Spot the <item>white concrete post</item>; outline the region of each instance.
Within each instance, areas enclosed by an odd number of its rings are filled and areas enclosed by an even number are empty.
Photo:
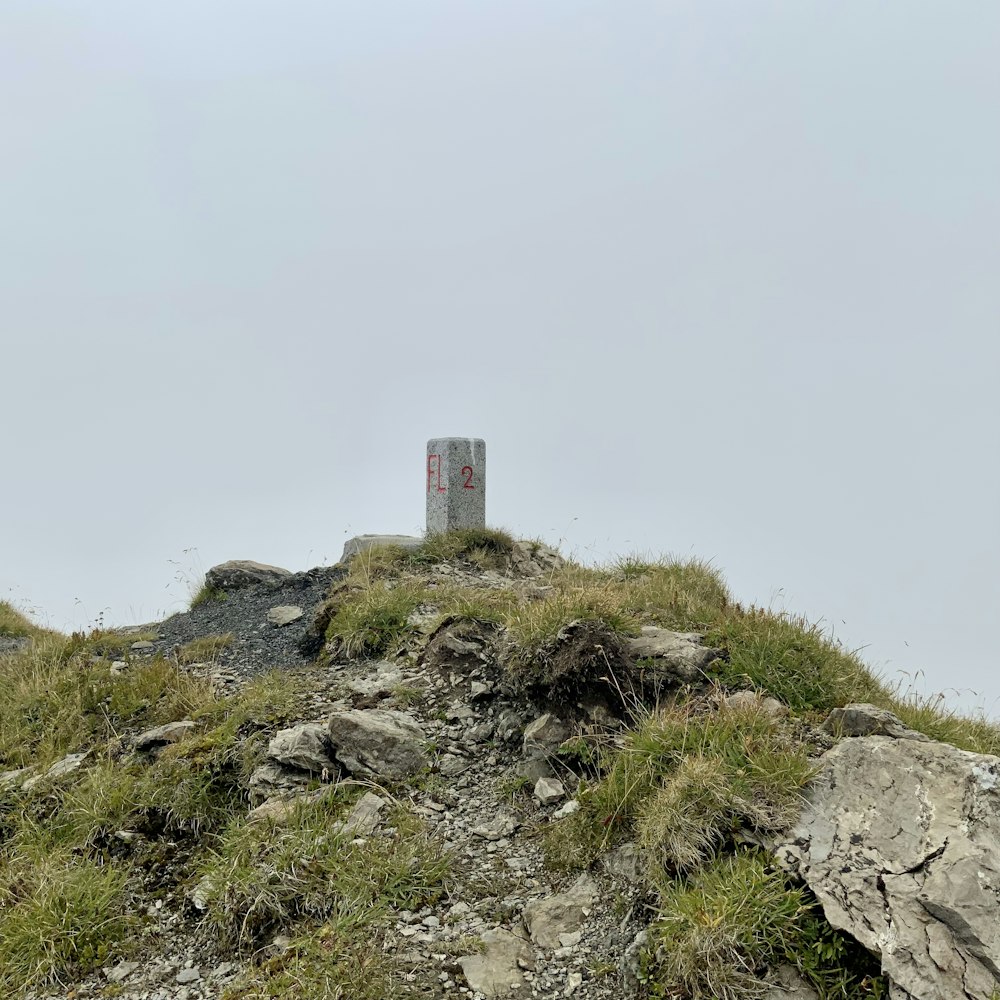
[[[430,440],[427,444],[426,473],[426,522],[428,535],[461,528],[485,528],[486,483],[485,440],[476,438],[442,438]]]

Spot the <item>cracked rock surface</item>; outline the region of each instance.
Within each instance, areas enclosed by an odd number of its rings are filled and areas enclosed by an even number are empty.
[[[809,787],[801,818],[776,853],[783,866],[801,875],[821,902],[830,924],[846,931],[881,958],[883,970],[892,980],[892,1000],[989,1000],[1000,983],[1000,758],[957,750],[948,744],[875,736],[846,739],[824,755],[822,769]]]

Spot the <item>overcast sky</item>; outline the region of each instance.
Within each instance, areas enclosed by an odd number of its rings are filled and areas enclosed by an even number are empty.
[[[709,2],[217,0],[0,0],[0,417],[0,592],[58,628],[149,621],[181,607],[198,572],[229,558],[251,558],[299,569],[336,561],[346,537],[364,532],[420,533],[424,519],[424,447],[428,437],[476,435],[488,440],[488,520],[591,561],[633,551],[703,556],[723,570],[737,598],[807,613],[891,677],[906,670],[926,688],[1000,714],[993,631],[1000,599],[1000,401],[1000,5],[987,2]]]

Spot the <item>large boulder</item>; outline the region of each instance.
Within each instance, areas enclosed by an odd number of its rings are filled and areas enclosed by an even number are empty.
[[[328,732],[336,756],[353,776],[368,778],[382,777],[396,779],[412,776],[422,770],[428,763],[424,750],[425,736],[419,725],[409,715],[393,711],[372,709],[334,712],[329,721]]]
[[[292,576],[291,572],[282,568],[247,560],[231,560],[213,567],[206,573],[205,580],[206,586],[213,590],[229,591],[259,584],[279,585]]]
[[[891,1000],[989,1000],[1000,985],[1000,758],[961,751],[945,743],[869,736],[844,740],[823,756],[820,770],[807,789],[802,815],[775,854],[785,867],[801,876],[817,896],[831,925],[846,931],[881,958],[882,968],[892,981]]]

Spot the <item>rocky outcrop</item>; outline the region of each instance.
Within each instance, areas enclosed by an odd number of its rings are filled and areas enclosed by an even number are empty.
[[[226,591],[262,584],[280,585],[284,581],[292,576],[291,572],[282,568],[247,560],[231,560],[213,567],[206,572],[205,583],[211,590]]]
[[[823,730],[832,735],[845,737],[854,737],[880,735],[895,738],[927,741],[929,737],[908,727],[892,712],[867,703],[854,703],[832,710],[823,725]]]
[[[817,896],[831,925],[844,930],[881,958],[883,970],[892,979],[892,1000],[989,1000],[1000,985],[1000,758],[961,751],[949,745],[917,739],[869,736],[844,740],[822,757],[822,768],[808,788],[801,818],[775,853],[783,866],[800,875]]]
[[[424,768],[428,763],[423,747],[425,740],[424,732],[412,717],[400,712],[385,710],[350,710],[334,713],[329,719],[328,732],[337,758],[353,776],[369,778],[382,777],[396,779],[412,776]]]
[[[645,669],[661,678],[684,682],[691,682],[700,679],[708,665],[721,656],[721,651],[701,644],[702,636],[697,633],[681,633],[653,626],[646,626],[641,629],[639,636],[626,640],[627,650],[637,660],[647,661]]]

